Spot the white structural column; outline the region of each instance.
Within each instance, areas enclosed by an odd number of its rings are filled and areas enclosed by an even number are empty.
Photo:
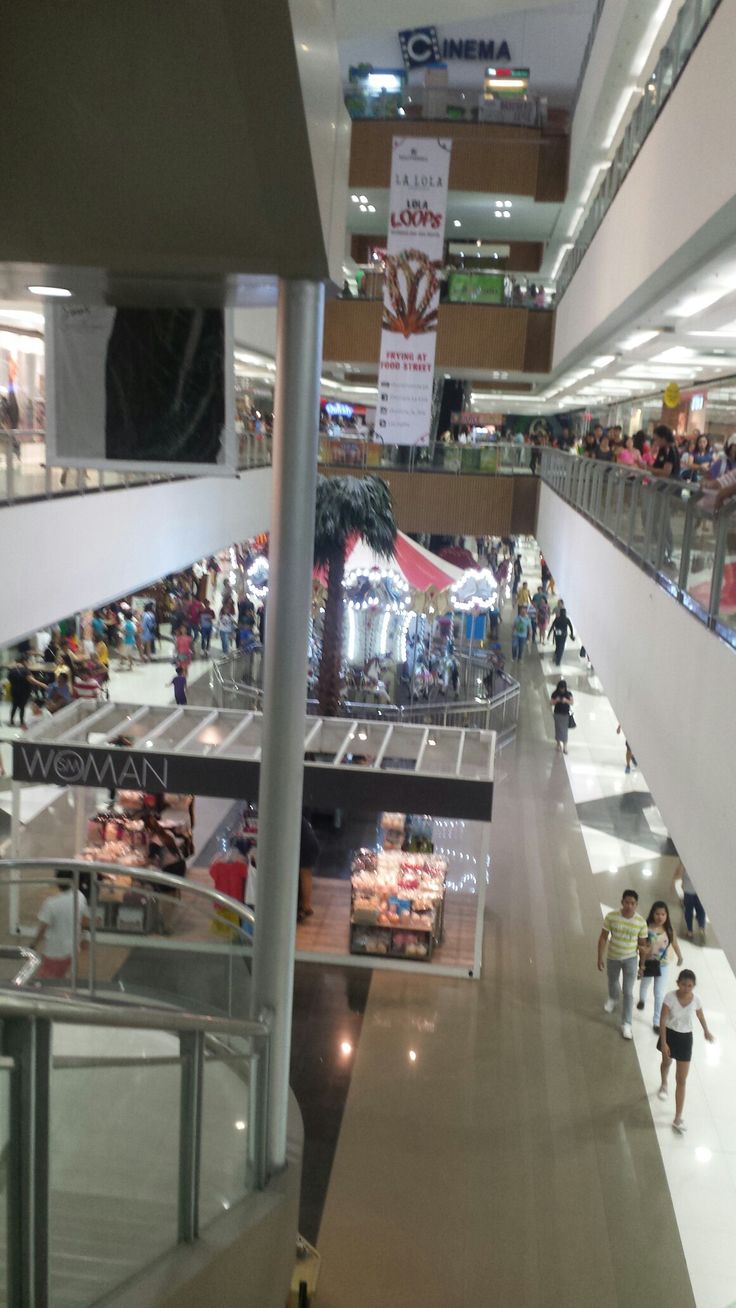
[[[324,293],[323,284],[295,279],[280,283],[278,314],[269,589],[266,618],[264,661],[265,696],[259,795],[258,871],[259,896],[255,943],[253,990],[254,1013],[269,1013],[272,1023],[269,1111],[267,1154],[271,1171],[285,1164],[303,768],[308,628],[310,616],[317,464]]]

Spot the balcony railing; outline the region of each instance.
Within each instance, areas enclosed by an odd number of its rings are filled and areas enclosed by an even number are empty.
[[[375,90],[358,83],[349,83],[344,89],[345,104],[352,119],[395,120],[451,121],[496,124],[537,128],[544,126],[547,120],[547,101],[545,97],[529,96],[524,99],[486,101],[482,92],[448,87],[404,87],[398,92]]]
[[[267,1185],[266,1134],[269,1094],[269,1025],[263,1021],[247,1021],[179,1008],[160,995],[151,1004],[107,990],[106,1002],[92,1001],[94,961],[100,962],[100,941],[95,939],[95,903],[90,901],[91,936],[85,963],[89,981],[45,983],[43,991],[3,988],[0,994],[0,1152],[2,1159],[2,1206],[8,1232],[0,1250],[0,1302],[15,1305],[70,1304],[90,1308],[181,1243],[190,1243],[240,1201]],[[38,889],[42,864],[53,881],[56,860],[3,860],[4,888],[17,897]],[[96,879],[110,871],[94,864],[61,863],[74,871],[75,886],[82,875]],[[153,1147],[156,1166],[144,1174]]]
[[[606,170],[574,246],[565,256],[557,276],[558,300],[562,298],[647,137],[663,109],[670,94],[721,0],[684,0],[671,35],[661,52],[655,69],[650,78],[640,103],[631,118],[610,167]]]
[[[686,608],[732,646],[736,647],[736,502],[714,514],[707,506],[703,491],[691,483],[661,478],[551,450],[541,451],[541,474],[544,482],[603,531],[622,550]]]
[[[450,266],[440,269],[439,275],[441,280],[440,304],[453,303],[487,305],[498,307],[550,310],[554,308],[556,292],[555,284],[546,279],[543,284],[535,279],[533,274],[521,276],[488,266],[475,268],[472,255],[468,257],[464,267]],[[344,293],[338,298],[349,300],[383,300],[384,269],[376,265],[366,271],[357,296]]]
[[[324,435],[320,436],[319,465],[352,469],[367,469],[372,471],[391,470],[406,472],[499,475],[529,475],[532,470],[533,447],[529,445],[504,443],[464,444],[454,441],[448,443],[436,441],[422,447],[396,445],[369,437],[364,439],[347,431],[342,436],[334,437]]]
[[[45,432],[38,430],[0,431],[0,506],[64,495],[88,494],[181,479],[174,471],[157,473],[128,470],[65,468],[47,463]],[[271,464],[271,438],[248,433],[239,437],[239,469],[243,471]]]

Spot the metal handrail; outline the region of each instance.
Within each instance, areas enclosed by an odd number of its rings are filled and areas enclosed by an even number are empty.
[[[22,959],[22,964],[18,972],[12,979],[10,984],[18,988],[22,987],[33,977],[40,966],[42,961],[40,955],[30,948],[20,945],[0,946],[0,959]]]
[[[156,473],[139,471],[134,465],[128,468],[100,468],[91,470],[48,463],[38,465],[37,471],[43,474],[43,486],[28,494],[16,493],[25,473],[15,469],[13,437],[31,436],[45,440],[45,431],[35,430],[11,432],[0,428],[0,453],[4,455],[5,471],[5,488],[0,490],[0,507],[63,496],[92,494],[152,485],[164,482],[189,480],[191,476],[167,470]],[[238,437],[240,444],[237,463],[238,473],[271,465],[271,437],[259,437],[251,433],[246,433]],[[58,487],[53,486],[53,472],[67,473],[68,481]],[[87,482],[90,470],[96,474],[96,484]],[[204,467],[201,475],[208,475]],[[115,480],[109,480],[110,474]]]
[[[244,904],[219,891],[153,868],[126,866],[120,864],[76,859],[42,857],[0,858],[0,870],[26,867],[65,870],[79,873],[102,873],[116,877],[127,876],[190,892],[237,913],[239,917],[253,927],[255,923],[255,914]]]
[[[270,1035],[270,1027],[266,1020],[244,1020],[221,1017],[216,1015],[191,1013],[174,1008],[145,1007],[125,1005],[115,1006],[99,1003],[84,1003],[62,997],[54,998],[26,994],[14,995],[0,990],[0,1018],[15,1017],[44,1018],[56,1022],[102,1027],[141,1028],[165,1031],[202,1031],[205,1035],[223,1034],[245,1038],[264,1038]]]

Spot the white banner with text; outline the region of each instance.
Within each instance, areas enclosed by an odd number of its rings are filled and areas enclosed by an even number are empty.
[[[376,434],[387,444],[427,445],[430,436],[437,322],[440,294],[439,270],[442,266],[451,140],[393,137],[392,164],[376,424]]]

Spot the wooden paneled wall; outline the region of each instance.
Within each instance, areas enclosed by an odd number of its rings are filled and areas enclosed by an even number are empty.
[[[546,372],[550,369],[555,318],[552,312],[486,305],[444,303],[440,307],[438,319],[436,366],[462,370],[462,375],[471,376],[476,369],[497,369],[507,371]],[[336,299],[326,303],[324,329],[324,360],[334,362],[377,363],[379,359],[382,305],[380,301]]]
[[[533,534],[535,529],[539,481],[536,477],[480,474],[416,473],[377,469],[371,475],[380,476],[390,487],[399,528],[407,532],[422,532],[475,535],[488,534],[503,535],[511,533]],[[360,476],[368,474],[352,469],[323,467],[319,470],[327,476],[351,475]]]
[[[401,121],[401,134],[405,136],[436,137],[438,133],[453,140],[449,184],[449,189],[494,194],[527,195],[540,200],[563,200],[566,192],[569,146],[567,137],[545,136],[540,129],[486,124],[421,122]],[[386,188],[390,185],[391,141],[399,126],[395,121],[353,121],[351,141],[350,186],[355,189]]]

